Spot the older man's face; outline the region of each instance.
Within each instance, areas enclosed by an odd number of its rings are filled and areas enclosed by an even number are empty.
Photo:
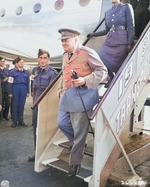
[[[66,52],[72,53],[75,49],[77,42],[77,38],[73,37],[75,38],[62,39],[62,41],[61,39],[63,48]]]

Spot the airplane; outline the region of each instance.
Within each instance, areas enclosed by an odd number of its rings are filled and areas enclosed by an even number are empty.
[[[61,66],[62,59],[63,49],[61,45],[61,41],[59,40],[60,34],[58,33],[58,29],[63,28],[71,28],[79,31],[81,34],[79,38],[81,45],[85,39],[88,33],[93,31],[93,30],[102,18],[104,16],[104,12],[100,12],[106,9],[101,7],[111,7],[112,5],[110,1],[90,0],[37,0],[31,0],[21,1],[17,0],[13,1],[13,3],[9,0],[0,0],[1,7],[0,12],[0,56],[4,56],[6,59],[6,63],[12,61],[15,57],[20,56],[24,59],[26,65],[37,65],[37,60],[36,60],[39,47],[46,50],[50,53],[51,59],[50,63],[54,66]]]
[[[149,77],[150,73],[149,69],[150,65],[150,21],[143,33],[126,59],[123,65],[115,77],[110,86],[103,96],[91,117],[94,123],[95,139],[89,135],[87,151],[84,157],[85,158],[82,167],[82,171],[77,175],[88,183],[89,187],[105,186],[109,176],[112,180],[128,182],[130,173],[130,179],[136,182],[139,178],[133,168],[150,157],[149,151],[149,142],[132,152],[128,156],[124,147],[126,141],[130,139],[130,136],[143,132],[143,118],[140,113],[149,93],[150,85]],[[26,63],[36,65],[37,52],[40,47],[50,52],[51,56],[51,64],[56,65],[61,64],[63,50],[60,43],[58,29],[63,28],[71,28],[81,32],[80,43],[83,43],[88,33],[92,32],[94,28],[99,29],[97,26],[103,19],[105,11],[109,9],[112,5],[110,0],[39,0],[25,1],[21,3],[19,0],[12,3],[10,0],[1,1],[0,18],[0,55],[5,56],[7,61],[9,62],[18,55],[23,57]],[[57,123],[57,117],[59,101],[56,95],[61,79],[58,77],[45,91],[35,103],[33,107],[38,104],[39,117],[38,118],[37,141],[35,165],[34,171],[40,172],[46,169],[50,166],[58,169],[67,172],[66,165],[68,166],[69,151],[59,145],[67,141],[66,138],[58,128]],[[93,48],[97,51],[102,44],[105,37],[91,38],[87,45]],[[104,30],[104,22],[99,28]],[[122,151],[123,157],[119,156]],[[142,137],[139,136],[140,142]],[[12,5],[8,6],[10,2]]]

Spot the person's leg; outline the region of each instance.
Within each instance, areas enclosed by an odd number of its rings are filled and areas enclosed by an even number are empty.
[[[12,127],[15,127],[17,124],[18,108],[19,102],[19,97],[20,91],[19,93],[18,85],[14,85],[13,88],[13,102],[12,107],[13,109],[12,114],[12,118],[13,124],[16,124]]]
[[[105,88],[108,88],[110,84],[114,77],[114,75],[112,71],[108,68],[107,67],[108,71],[108,74],[110,78],[108,82],[105,84]]]
[[[34,135],[34,147],[36,150],[36,133],[37,123],[37,119],[38,115],[37,117],[38,113],[38,106],[34,106],[36,107],[33,109],[33,121]]]
[[[3,91],[2,93],[2,105],[1,116],[1,120],[3,120],[3,118],[4,116],[3,117],[4,113],[3,110],[4,112],[4,95],[5,95]]]
[[[36,131],[37,125],[38,111],[38,106],[35,106],[33,110],[32,123],[33,121],[33,128],[34,142],[34,149],[36,152]],[[29,156],[28,159],[29,162],[31,162],[35,161],[35,153],[33,156]],[[37,100],[39,96],[34,95],[33,99],[33,103]]]
[[[70,165],[81,165],[82,160],[83,156],[83,154],[85,146],[86,139],[89,127],[89,120],[85,112],[81,112],[83,113],[70,113],[70,116],[72,125],[74,132],[74,144],[71,151],[70,161]]]
[[[21,85],[20,88],[19,103],[19,104],[18,108],[19,106],[18,110],[19,108],[18,113],[18,119],[20,124],[24,124],[23,116],[24,112],[24,107],[26,99],[27,92],[27,88],[26,85]]]
[[[6,118],[4,119],[9,120],[8,117],[9,107],[10,103],[10,99],[7,92],[5,92],[4,95],[4,105],[5,107],[3,113],[3,118]]]
[[[74,137],[74,134],[72,126],[70,119],[70,113],[68,112],[63,111],[59,111],[58,116],[57,123],[59,127],[62,131],[67,137],[70,141],[73,141]]]

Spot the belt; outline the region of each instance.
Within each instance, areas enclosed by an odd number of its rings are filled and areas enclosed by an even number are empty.
[[[85,84],[83,85],[76,87],[80,89],[86,86]]]
[[[114,32],[118,30],[125,30],[127,29],[123,26],[119,26],[115,27],[114,24],[110,30],[112,32]]]

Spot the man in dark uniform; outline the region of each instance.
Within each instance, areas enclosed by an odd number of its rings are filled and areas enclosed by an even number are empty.
[[[1,80],[0,83],[0,115],[2,111],[2,95],[1,84]],[[0,121],[1,123],[1,118]]]
[[[138,2],[137,0],[137,5],[135,11],[135,35],[138,39],[139,38],[141,34],[150,20],[150,13],[149,8],[150,4],[150,0],[139,0]]]
[[[32,71],[31,81],[33,81],[33,93],[32,91],[33,97],[33,101],[34,103],[48,86],[51,82],[57,75],[57,72],[52,68],[48,65],[48,63],[50,60],[50,56],[48,52],[44,50],[40,49],[39,50],[38,54],[38,58],[39,66],[35,68],[34,67],[34,71]],[[33,111],[33,117],[34,135],[34,146],[36,149],[36,134],[37,122],[38,106],[36,106]],[[31,157],[28,157],[28,161],[33,161],[35,160],[35,156]]]
[[[14,68],[10,70],[10,72],[15,69],[17,70],[18,68],[18,64],[16,60],[13,60],[12,64],[14,65]],[[13,102],[13,98],[11,98],[11,110],[10,108],[11,115],[11,119],[12,117],[12,110]]]
[[[5,58],[0,57],[0,76],[1,80],[2,94],[2,109],[1,116],[2,114],[1,118],[3,118],[8,121],[9,120],[8,116],[9,110],[10,100],[8,94],[8,86],[9,70],[3,66],[5,66]]]
[[[62,46],[66,52],[63,56],[63,67],[62,65],[63,73],[63,85],[62,96],[60,100],[58,118],[57,122],[59,127],[62,131],[68,138],[73,144],[70,157],[70,169],[68,175],[69,177],[75,175],[79,171],[82,160],[84,147],[85,146],[86,138],[89,126],[89,121],[87,117],[86,111],[90,111],[99,101],[98,91],[96,86],[100,83],[104,81],[108,80],[108,74],[107,69],[100,59],[98,55],[94,50],[87,47],[81,46],[79,48],[78,38],[79,32],[74,30],[66,29],[60,29],[59,32],[61,35]],[[72,74],[72,70],[79,74],[79,78],[75,79],[71,78]],[[78,91],[82,97],[85,106],[85,110],[80,97]]]
[[[24,122],[23,118],[24,108],[26,97],[30,96],[29,95],[29,72],[23,68],[24,64],[24,61],[19,57],[18,57],[14,60],[15,62],[13,63],[17,63],[18,69],[15,69],[11,71],[10,76],[8,81],[9,83],[9,97],[13,98],[13,102],[12,119],[13,123],[12,126],[13,128],[17,126],[17,119],[18,121],[18,125],[27,127],[27,126]]]

